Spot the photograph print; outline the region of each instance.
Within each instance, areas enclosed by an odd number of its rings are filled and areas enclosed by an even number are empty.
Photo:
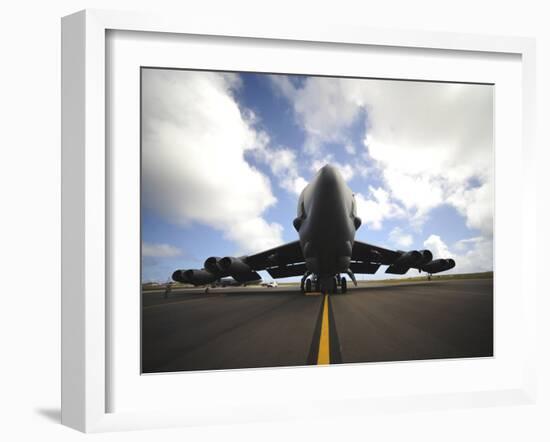
[[[141,373],[155,373],[489,357],[493,357],[493,233],[494,211],[493,84],[172,69],[149,67],[141,70]]]

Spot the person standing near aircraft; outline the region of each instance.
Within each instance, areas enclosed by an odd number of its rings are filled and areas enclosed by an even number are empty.
[[[166,285],[164,293],[164,299],[167,299],[170,293],[171,293],[173,282],[168,282]]]

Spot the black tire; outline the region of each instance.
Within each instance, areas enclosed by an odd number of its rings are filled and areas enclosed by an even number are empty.
[[[336,294],[338,289],[338,281],[336,277],[334,278],[333,279],[331,291],[331,294]]]
[[[347,292],[347,281],[345,277],[344,276],[341,280],[341,291],[343,294]]]
[[[310,279],[307,279],[305,283],[305,292],[311,292],[312,290],[312,284]]]

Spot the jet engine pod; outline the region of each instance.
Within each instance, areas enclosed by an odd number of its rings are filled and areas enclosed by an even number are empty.
[[[242,258],[230,257],[223,257],[218,263],[219,268],[223,271],[233,275],[241,273],[247,273],[252,271],[249,265],[244,262]]]
[[[198,270],[196,269],[192,269],[190,270],[186,270],[183,274],[184,278],[188,280],[191,284],[196,285],[203,285],[208,284],[215,281],[218,277],[207,270],[203,269]]]
[[[204,263],[204,268],[211,273],[215,274],[220,272],[218,271],[220,271],[218,264],[220,257],[208,257]]]
[[[437,273],[451,269],[455,266],[455,261],[451,259],[436,259],[438,260],[433,260],[426,264],[422,266],[422,270],[428,273],[433,273],[431,274]]]
[[[187,271],[185,270],[176,270],[172,275],[172,280],[177,282],[184,283],[188,283],[191,281],[189,281],[185,278],[184,273]]]
[[[429,263],[431,260],[432,262],[433,257],[432,253],[428,250],[420,250],[419,252],[421,255],[421,260],[417,263],[414,265],[423,265]]]
[[[422,258],[422,254],[418,251],[411,251],[403,253],[393,264],[396,267],[410,267],[420,262]]]

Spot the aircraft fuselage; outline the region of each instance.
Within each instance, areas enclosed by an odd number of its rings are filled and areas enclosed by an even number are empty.
[[[332,276],[348,271],[351,259],[355,234],[362,221],[356,216],[356,211],[354,195],[337,169],[327,164],[318,173],[315,177],[305,188],[299,198],[298,207],[298,215],[294,222],[299,235],[300,242],[306,265],[307,270],[321,278]]]

